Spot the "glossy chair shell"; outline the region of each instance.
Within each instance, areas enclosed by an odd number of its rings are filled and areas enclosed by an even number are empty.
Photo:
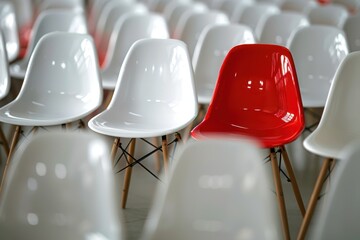
[[[11,79],[9,74],[8,65],[8,61],[6,47],[5,42],[3,36],[3,35],[0,31],[0,100],[7,96],[7,95],[9,92],[11,84]]]
[[[186,46],[182,41],[170,39],[143,39],[135,42],[129,50],[125,58],[120,71],[114,94],[107,109],[90,120],[88,125],[94,131],[105,135],[132,138],[161,136],[169,133],[173,133],[187,126],[195,117],[197,113],[197,104],[191,63]]]
[[[15,125],[26,126],[45,126],[61,124],[78,120],[92,112],[100,105],[102,98],[102,89],[98,70],[98,66],[92,38],[88,35],[75,33],[61,33],[48,33],[39,40],[30,59],[29,68],[26,74],[23,84],[19,93],[15,100],[4,106],[0,110],[0,121]]]
[[[277,45],[257,44],[245,44],[233,47],[225,58],[219,74],[213,97],[205,117],[203,121],[191,131],[191,135],[196,139],[205,139],[212,135],[219,135],[223,134],[233,136],[250,136],[256,139],[261,143],[263,147],[270,148],[286,144],[296,139],[302,131],[304,126],[304,119],[297,79],[295,66],[290,52],[286,48]]]
[[[359,27],[360,23],[360,14],[357,15],[351,16],[350,15],[347,19],[344,24],[343,29],[346,35],[349,48],[349,51],[352,52],[356,51],[360,51],[360,31]]]
[[[173,166],[165,184],[159,185],[156,194],[155,204],[150,211],[141,240],[159,240],[172,239],[176,240],[191,239],[205,240],[226,239],[281,239],[277,230],[276,206],[268,184],[269,179],[261,162],[255,160],[262,158],[257,145],[244,139],[232,140],[224,138],[219,139],[188,143],[180,153],[175,157]]]
[[[355,52],[348,55],[341,64],[334,78],[319,126],[315,130],[312,134],[307,137],[304,142],[304,147],[313,153],[326,157],[339,158],[341,150],[348,144],[353,141],[360,138],[360,132],[357,127],[360,120],[360,114],[355,110],[360,101],[360,97],[357,90],[360,86],[358,79],[360,72],[358,64],[360,60],[360,52]]]
[[[0,2],[0,28],[3,35],[6,47],[7,54],[8,60],[9,62],[13,61],[17,58],[19,53],[20,47],[18,32],[18,27],[17,25],[15,11],[12,5],[8,2]]]
[[[149,38],[167,39],[169,36],[165,19],[160,14],[143,14],[128,14],[118,21],[114,28],[114,31],[109,48],[107,52],[107,58],[105,62],[104,68],[101,72],[102,84],[104,89],[115,89],[116,84],[123,61],[128,51],[134,42],[140,39]]]
[[[289,48],[294,58],[304,107],[324,107],[333,78],[338,66],[348,53],[348,48],[344,32],[336,27],[328,26],[318,26],[310,26],[302,28],[295,32],[289,41]]]
[[[312,222],[312,226],[313,231],[309,231],[308,235],[309,239],[329,240],[342,239],[351,239],[360,235],[360,230],[357,223],[360,216],[360,212],[358,206],[360,199],[360,191],[356,184],[359,176],[358,171],[360,167],[360,150],[359,139],[358,139],[346,145],[339,155],[339,162],[331,175],[331,182],[323,201],[319,206],[317,218],[314,218]]]
[[[196,44],[201,33],[205,28],[207,26],[219,24],[230,24],[228,17],[224,13],[217,11],[209,11],[202,13],[194,13],[189,16],[185,23],[181,33],[180,34],[180,40],[184,41],[187,45],[190,53],[190,57],[192,57]]]
[[[264,43],[276,44],[284,46],[288,46],[288,41],[291,35],[296,32],[299,28],[310,25],[309,21],[308,21],[306,16],[299,13],[289,12],[284,12],[278,14],[272,15],[267,18],[260,36],[259,42]]]
[[[98,136],[83,132],[70,133],[53,131],[33,137],[16,152],[11,163],[4,188],[2,192],[0,204],[0,239],[52,239],[56,240],[65,239],[107,239],[116,240],[123,239],[124,230],[119,218],[119,209],[116,204],[113,174],[110,163],[108,146],[104,140]]]
[[[341,29],[343,26],[349,14],[346,8],[340,5],[332,4],[327,4],[329,5],[315,7],[309,10],[308,14],[308,18],[311,24],[326,25],[337,27]]]
[[[217,25],[208,27],[202,31],[194,51],[193,62],[195,83],[199,104],[209,104],[213,93],[221,65],[226,55],[232,47],[240,44],[249,43],[255,43],[255,38],[251,29],[245,25],[235,24],[224,25]]]
[[[57,31],[66,32],[87,33],[86,21],[83,13],[64,10],[47,10],[39,15],[34,25],[29,45],[26,54],[24,58],[10,65],[10,75],[15,78],[24,79],[25,75],[29,62],[32,53],[36,45],[42,36],[48,33]]]

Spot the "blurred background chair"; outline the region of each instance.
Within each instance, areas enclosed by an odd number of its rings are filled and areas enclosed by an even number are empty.
[[[299,82],[303,105],[307,109],[307,113],[313,114],[315,118],[315,122],[311,122],[307,123],[306,129],[312,131],[317,125],[321,115],[316,114],[316,109],[320,109],[324,107],[333,78],[339,65],[348,53],[348,49],[345,34],[341,29],[331,26],[312,25],[312,26],[303,27],[294,33],[289,41],[289,48],[293,56],[295,64]]]
[[[259,39],[265,23],[268,17],[272,15],[280,13],[280,9],[275,5],[266,3],[259,3],[252,5],[245,7],[245,8],[237,21],[238,22],[249,26],[253,31],[255,35],[257,40]]]
[[[176,240],[189,239],[209,240],[222,239],[281,239],[277,222],[276,205],[269,186],[270,177],[267,173],[263,164],[256,160],[261,158],[260,151],[256,143],[244,139],[232,140],[224,138],[219,139],[187,143],[181,153],[177,155],[166,183],[158,186],[157,193],[142,236],[141,240],[159,240],[172,239]]]
[[[219,8],[220,11],[222,11],[227,14],[228,17],[232,23],[238,23],[238,19],[239,20],[242,13],[245,8],[250,5],[254,5],[256,1],[252,0],[225,0],[221,5]]]
[[[9,124],[16,126],[3,174],[3,180],[6,176],[7,168],[18,141],[22,126],[30,126],[34,132],[39,127],[70,124],[71,122],[80,121],[80,126],[85,125],[81,120],[99,107],[102,101],[102,88],[99,74],[99,70],[93,40],[89,35],[85,34],[61,32],[47,34],[41,38],[36,46],[30,59],[29,66],[23,84],[17,97],[11,102],[0,108],[0,121]]]
[[[360,25],[360,15],[355,15],[353,16],[349,16],[345,22],[343,28],[344,32],[345,32],[348,45],[349,49],[350,52],[359,51],[360,51],[360,30],[358,26]]]
[[[88,126],[94,131],[115,138],[111,155],[114,160],[117,152],[120,147],[127,161],[122,202],[122,207],[125,208],[131,176],[132,166],[138,163],[142,166],[141,161],[158,150],[162,149],[165,170],[167,169],[169,157],[168,152],[168,143],[166,135],[175,134],[176,138],[173,142],[179,140],[180,136],[177,132],[183,129],[195,119],[197,112],[197,101],[190,58],[185,44],[179,40],[169,39],[143,39],[135,42],[129,50],[122,64],[114,94],[108,107],[89,121]],[[137,159],[134,156],[136,139],[144,139],[151,137],[162,137],[162,145],[153,147],[156,148],[151,153]],[[120,138],[131,138],[129,151],[120,145]]]
[[[105,141],[97,136],[83,132],[70,133],[53,131],[34,136],[14,155],[0,200],[0,239],[37,239],[41,240],[50,239],[108,239],[117,240],[124,239],[124,229],[115,195],[114,182],[109,155],[109,149]]]
[[[308,21],[306,16],[302,14],[293,12],[284,12],[269,16],[265,22],[263,29],[260,35],[259,42],[263,43],[276,44],[281,45],[286,47],[291,35],[296,32],[299,28],[310,25],[309,21]]]
[[[333,4],[329,4],[324,6],[321,5],[310,9],[308,13],[308,18],[311,24],[314,25],[327,25],[336,27],[342,29],[343,26],[349,14],[346,8],[340,5]]]
[[[357,224],[357,221],[360,217],[360,212],[358,206],[360,198],[360,191],[356,184],[358,177],[358,171],[360,168],[360,151],[359,138],[353,142],[347,144],[341,151],[339,155],[339,161],[331,176],[331,180],[326,194],[324,197],[323,204],[318,206],[318,213],[317,218],[314,218],[312,231],[309,231],[309,239],[332,240],[344,238],[345,239],[350,239],[360,235],[360,230]]]
[[[106,55],[107,57],[104,62],[104,66],[100,73],[101,75],[103,89],[107,91],[103,105],[106,107],[110,101],[117,82],[120,70],[126,55],[133,43],[140,39],[151,38],[164,39],[169,38],[169,35],[165,19],[161,15],[154,13],[145,13],[141,14],[135,13],[129,14],[118,20],[115,26],[109,47]]]
[[[304,140],[304,147],[309,151],[325,158],[324,160],[307,208],[306,214],[299,233],[300,238],[304,237],[316,206],[317,201],[326,175],[330,166],[334,164],[336,159],[340,159],[340,154],[342,149],[355,140],[360,139],[360,132],[357,127],[360,120],[360,114],[355,110],[360,102],[360,97],[357,91],[360,85],[357,77],[360,72],[358,65],[360,58],[360,52],[355,52],[349,54],[340,65],[334,78],[319,126]]]
[[[193,53],[197,42],[201,33],[207,26],[225,24],[230,24],[228,17],[224,13],[217,11],[212,10],[207,12],[201,13],[192,13],[185,22],[182,30],[179,34],[179,39],[186,43],[189,51],[190,57],[191,58],[193,57]]]
[[[224,135],[232,137],[251,137],[260,143],[263,148],[269,149],[270,158],[283,230],[284,238],[289,239],[290,235],[284,198],[280,176],[281,171],[279,167],[276,152],[279,151],[284,161],[289,177],[301,214],[305,215],[305,209],[296,179],[286,150],[284,145],[295,140],[301,133],[304,127],[304,119],[300,93],[294,63],[290,51],[286,48],[278,45],[258,44],[243,44],[232,48],[224,60],[219,75],[210,105],[203,121],[191,131],[192,137],[200,140],[215,137],[219,135]]]
[[[144,4],[132,2],[125,2],[113,1],[106,5],[102,11],[101,15],[97,23],[94,35],[95,42],[99,58],[100,66],[103,66],[111,37],[111,36],[115,30],[115,26],[118,21],[126,15],[132,13],[137,13],[141,14],[149,12],[147,8]],[[134,31],[138,31],[135,28]]]
[[[15,78],[19,79],[23,79],[25,75],[32,53],[36,45],[42,36],[48,33],[53,32],[59,31],[64,32],[87,33],[87,29],[86,20],[82,12],[76,12],[65,10],[46,10],[41,13],[34,24],[34,26],[31,34],[30,41],[26,54],[23,59],[18,60],[10,65],[10,75]]]
[[[18,56],[19,55],[20,47],[18,32],[18,27],[17,25],[15,11],[12,4],[9,2],[0,2],[0,29],[4,37],[7,54],[8,60],[10,62],[14,61]]]
[[[318,6],[318,3],[315,1],[309,0],[311,1],[303,0],[305,1],[299,0],[284,0],[282,4],[280,6],[281,10],[284,11],[296,12],[307,15],[310,9],[316,6]]]

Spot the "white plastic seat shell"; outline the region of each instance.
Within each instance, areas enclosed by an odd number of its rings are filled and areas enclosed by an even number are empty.
[[[88,132],[65,132],[51,131],[49,132],[39,132],[36,136],[32,136],[20,146],[18,151],[14,154],[4,188],[1,195],[0,208],[0,239],[6,239],[102,239],[117,240],[124,239],[124,229],[116,202],[114,180],[109,157],[109,149],[105,139]]]
[[[8,60],[10,62],[15,60],[18,56],[20,50],[20,46],[18,32],[18,27],[17,25],[15,11],[12,5],[8,2],[0,2],[0,28],[2,32],[5,42]]]
[[[167,39],[169,36],[165,19],[160,15],[155,13],[141,14],[133,13],[135,14],[128,14],[122,18],[116,23],[107,54],[107,58],[105,62],[103,70],[101,71],[101,75],[103,88],[113,90],[115,88],[121,66],[126,55],[133,43],[140,39],[149,38]]]
[[[348,48],[345,34],[342,30],[332,26],[318,25],[309,25],[311,26],[304,27],[295,32],[289,39],[289,48],[293,56],[296,68],[303,104],[304,107],[324,107],[334,75],[339,65],[348,53]]]
[[[334,4],[330,4],[324,6],[320,5],[310,9],[308,13],[308,18],[311,24],[321,25],[325,25],[334,26],[340,28],[341,30],[345,22],[349,15],[349,14],[346,8],[340,5]]]
[[[93,131],[110,136],[131,138],[150,137],[161,136],[178,131],[188,125],[195,117],[197,113],[197,103],[191,63],[187,49],[185,44],[179,40],[169,39],[143,39],[135,42],[129,50],[123,62],[113,96],[107,109],[91,119],[87,124]]]
[[[11,80],[8,68],[8,61],[6,47],[5,42],[3,36],[3,35],[0,31],[0,99],[1,99],[5,98],[8,94],[10,90],[11,82]]]
[[[343,28],[344,31],[346,35],[348,44],[349,46],[349,51],[352,52],[356,51],[360,51],[360,31],[359,27],[360,23],[360,14],[356,14],[358,15],[349,16],[345,22]]]
[[[277,225],[276,206],[271,196],[271,192],[268,184],[270,179],[260,161],[261,157],[257,144],[246,139],[227,139],[222,136],[211,140],[195,142],[188,142],[179,153],[175,156],[173,164],[165,183],[158,186],[153,206],[150,210],[149,217],[146,222],[141,240],[190,239],[208,240],[223,239],[281,239]]]
[[[218,25],[210,26],[203,30],[200,36],[194,51],[193,59],[193,63],[195,83],[198,99],[199,104],[209,104],[213,93],[221,65],[228,51],[233,47],[240,44],[251,43],[255,43],[255,38],[253,32],[248,26],[237,24],[228,24],[224,25]]]
[[[360,97],[357,90],[360,86],[357,76],[360,74],[360,70],[357,63],[360,61],[360,52],[352,52],[344,59],[335,75],[323,113],[322,117],[318,126],[304,141],[304,147],[309,151],[320,156],[329,157],[336,159],[340,157],[341,150],[348,144],[355,140],[360,138],[360,132],[358,129],[358,124],[360,120],[360,115],[356,109],[360,100]]]
[[[46,10],[39,15],[34,25],[30,39],[29,45],[27,49],[26,55],[21,59],[15,62],[10,65],[10,75],[15,78],[22,79],[25,77],[26,72],[32,52],[40,38],[47,33],[57,31],[66,32],[87,33],[87,29],[86,20],[82,12],[74,12],[66,10]]]
[[[59,32],[47,34],[40,39],[34,50],[29,63],[29,69],[26,73],[22,86],[18,95],[13,101],[0,108],[0,121],[14,125],[25,126],[46,126],[62,124],[80,119],[86,116],[100,106],[102,98],[102,88],[99,73],[94,44],[92,38],[86,34]]]

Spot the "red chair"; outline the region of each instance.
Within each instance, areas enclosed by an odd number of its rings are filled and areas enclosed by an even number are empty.
[[[191,131],[191,136],[199,140],[213,137],[217,135],[246,136],[256,139],[265,148],[269,148],[277,196],[285,238],[289,239],[289,231],[284,198],[282,188],[276,152],[279,151],[283,157],[284,161],[300,211],[304,215],[305,209],[295,176],[284,145],[293,141],[300,135],[304,127],[304,118],[303,109],[294,62],[291,54],[287,48],[278,45],[262,44],[244,44],[233,47],[225,58],[221,67],[213,96],[204,120]]]

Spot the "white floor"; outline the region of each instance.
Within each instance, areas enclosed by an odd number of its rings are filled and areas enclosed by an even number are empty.
[[[128,240],[135,240],[140,238],[144,223],[147,219],[148,212],[151,207],[156,185],[162,184],[137,164],[133,169],[133,174],[129,194],[127,208],[122,211],[123,219],[125,228],[125,232]],[[302,143],[308,132],[304,132],[304,134],[296,141],[288,145],[287,147],[303,198],[305,205],[307,205],[308,200],[318,173],[321,162],[321,158],[309,153],[303,148]],[[283,178],[284,193],[285,195],[292,239],[296,239],[296,237],[302,218],[293,195],[290,184]],[[116,174],[117,187],[119,195],[119,200],[122,190],[122,185],[124,173],[122,172]],[[144,160],[144,164],[155,171],[155,162],[154,157]],[[137,154],[144,152],[147,148],[143,143],[137,144]],[[10,140],[10,125],[2,124],[3,130],[4,128]],[[5,162],[4,154],[1,148],[2,163],[0,164],[1,173]],[[111,139],[109,139],[109,147],[112,143]],[[120,163],[118,168],[124,165],[124,163]]]

